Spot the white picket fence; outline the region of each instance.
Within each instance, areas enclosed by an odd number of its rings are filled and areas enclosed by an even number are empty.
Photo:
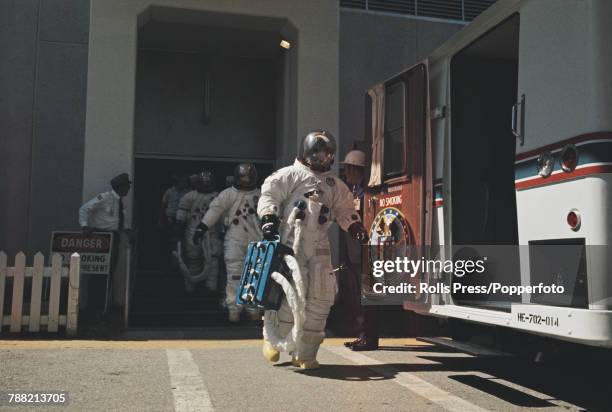
[[[0,334],[5,326],[9,326],[9,332],[15,333],[24,332],[39,332],[46,327],[46,332],[58,332],[60,326],[65,326],[67,335],[74,336],[77,331],[79,301],[78,303],[80,274],[80,256],[76,253],[71,255],[69,267],[62,267],[62,257],[58,254],[53,255],[50,267],[44,267],[44,255],[40,252],[35,255],[32,267],[26,267],[26,256],[22,251],[16,255],[14,267],[7,267],[7,256],[4,252],[0,252]],[[65,314],[60,314],[60,301],[62,285],[62,278],[67,278],[67,309]],[[12,278],[12,286],[11,303],[10,314],[4,314],[6,285],[8,278]],[[27,310],[28,302],[24,302],[24,293],[25,285],[30,283],[26,282],[26,278],[31,278],[31,288],[28,314],[24,314]],[[43,291],[43,283],[46,287],[50,285],[47,290]]]

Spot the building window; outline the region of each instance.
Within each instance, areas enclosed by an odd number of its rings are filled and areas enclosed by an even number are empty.
[[[405,106],[406,90],[404,81],[397,82],[386,87],[384,134],[384,159],[383,163],[385,179],[396,177],[403,175],[405,171],[405,166],[404,162],[405,156]]]

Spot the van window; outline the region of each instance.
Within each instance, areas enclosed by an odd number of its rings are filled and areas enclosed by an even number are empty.
[[[408,175],[417,173],[419,175],[420,163],[419,159],[423,158],[423,151],[426,132],[427,110],[427,94],[426,73],[424,65],[420,65],[411,70],[406,80],[408,90],[406,99],[407,105],[406,112],[407,119],[406,124],[407,146],[406,169]]]
[[[405,122],[404,118],[405,96],[405,83],[401,81],[387,86],[385,92],[386,96],[385,100],[384,147],[384,159],[383,166],[385,179],[402,175],[405,169],[404,159],[405,153]]]

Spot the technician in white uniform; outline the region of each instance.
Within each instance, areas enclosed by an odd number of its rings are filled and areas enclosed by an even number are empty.
[[[125,229],[125,224],[124,220],[125,212],[122,198],[128,194],[131,187],[131,182],[127,173],[123,173],[111,179],[111,184],[112,190],[98,194],[98,195],[82,205],[79,210],[79,224],[84,232],[89,233],[97,230],[102,231],[116,231]]]
[[[176,217],[177,231],[183,234],[183,257],[189,273],[183,273],[185,280],[185,289],[192,292],[194,283],[203,281],[207,289],[211,291],[217,291],[218,259],[221,253],[221,243],[216,231],[211,231],[203,244],[193,244],[193,237],[200,222],[213,200],[218,194],[215,189],[214,177],[210,171],[204,171],[192,179],[195,189],[183,196],[180,201]]]
[[[131,237],[132,233],[126,226],[125,219],[125,210],[123,202],[123,198],[128,194],[132,183],[127,173],[123,173],[114,177],[110,182],[112,190],[101,193],[82,205],[79,210],[79,223],[84,233],[90,233],[96,231],[105,231],[114,233],[111,254],[110,275],[107,279],[104,311],[105,313],[109,303],[112,300],[111,277],[113,277],[118,259],[119,246],[121,233],[124,233]],[[84,276],[81,281],[80,294],[80,304],[81,308],[86,308],[88,304],[88,276]]]
[[[239,322],[243,307],[235,304],[237,290],[241,277],[243,264],[249,242],[260,240],[262,235],[259,219],[256,212],[261,190],[257,186],[257,171],[254,165],[250,163],[242,163],[236,166],[232,186],[222,191],[212,202],[208,210],[202,219],[194,236],[193,243],[199,244],[202,236],[212,227],[216,224],[220,217],[224,215],[226,228],[224,246],[224,255],[227,274],[226,295],[225,303],[227,308],[230,322]],[[254,320],[261,319],[261,312],[254,308],[248,308],[249,316]]]
[[[293,165],[278,170],[265,180],[258,207],[258,213],[262,220],[262,229],[265,239],[274,239],[279,234],[284,245],[292,245],[306,285],[306,300],[304,330],[293,357],[293,364],[305,370],[319,367],[316,358],[319,346],[323,340],[327,317],[336,295],[336,277],[332,267],[328,231],[334,220],[344,230],[349,232],[353,238],[363,241],[368,237],[354,206],[353,197],[346,185],[329,171],[335,157],[336,143],[334,137],[327,131],[317,130],[309,133],[303,138],[299,155]],[[277,314],[279,330],[284,337],[293,326],[293,317],[285,298]],[[302,209],[299,217],[302,221],[301,238],[295,242],[295,229],[288,218],[292,213],[296,214],[296,208]],[[279,353],[265,338],[263,349],[264,356],[273,363],[279,359]]]

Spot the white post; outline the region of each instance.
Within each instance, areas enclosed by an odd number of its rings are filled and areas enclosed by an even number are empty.
[[[50,332],[57,332],[59,323],[59,309],[61,284],[62,264],[62,257],[58,254],[54,254],[52,258],[51,283],[49,302],[49,313],[47,331]]]
[[[44,255],[39,251],[34,258],[34,263],[32,275],[32,283],[29,322],[29,332],[39,332],[40,328],[41,307],[43,274],[44,270]]]
[[[19,252],[15,258],[15,270],[13,280],[12,308],[11,315],[10,332],[21,332],[23,298],[23,294],[25,275],[25,255],[23,252]]]
[[[67,319],[66,331],[68,336],[75,336],[77,332],[78,321],[79,303],[80,268],[80,255],[77,253],[72,254],[70,259],[69,280]]]

